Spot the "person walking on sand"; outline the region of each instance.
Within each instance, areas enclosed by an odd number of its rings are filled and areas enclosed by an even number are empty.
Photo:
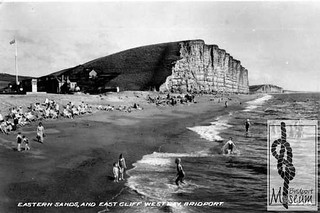
[[[116,161],[113,165],[113,172],[114,178],[114,182],[118,182],[119,178],[119,174],[120,170],[119,165]]]
[[[30,150],[29,143],[29,141],[27,137],[23,135],[22,137],[23,139],[25,150]]]
[[[126,167],[127,169],[126,165],[125,158],[124,159],[122,152],[119,157],[119,169],[120,167],[119,172],[120,175],[119,180],[124,180],[124,174]]]
[[[39,124],[37,128],[37,138],[38,142],[39,142],[43,143],[44,139],[44,125],[43,127],[42,122],[39,122]]]
[[[177,177],[175,181],[176,185],[179,186],[179,182],[182,183],[184,183],[183,180],[185,176],[185,174],[181,164],[181,160],[180,158],[176,158],[175,161],[177,168]]]
[[[228,106],[228,101],[225,101],[225,108],[229,107]]]
[[[17,151],[20,152],[21,150],[22,137],[21,132],[18,132],[17,137]]]
[[[251,124],[249,119],[248,118],[245,122],[245,126],[246,132],[247,134],[249,130]]]

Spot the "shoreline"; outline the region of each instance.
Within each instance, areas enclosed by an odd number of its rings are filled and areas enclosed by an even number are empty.
[[[113,161],[117,160],[118,155],[122,152],[127,161],[128,169],[133,168],[132,164],[147,154],[157,151],[161,146],[161,153],[180,149],[181,144],[171,144],[167,140],[178,131],[185,131],[186,127],[201,121],[209,113],[225,113],[245,107],[245,104],[239,105],[239,100],[246,102],[262,95],[240,95],[226,110],[222,103],[218,104],[208,101],[208,96],[200,97],[198,104],[160,107],[150,106],[141,111],[136,111],[131,113],[113,112],[98,112],[88,116],[78,117],[72,120],[61,120],[45,121],[46,129],[52,129],[53,133],[49,133],[43,145],[31,142],[31,153],[34,148],[37,153],[30,157],[30,153],[20,153],[14,152],[6,153],[2,149],[2,158],[10,160],[9,166],[11,167],[10,174],[20,173],[13,168],[22,167],[16,170],[24,171],[23,177],[9,178],[1,184],[10,199],[2,201],[5,205],[5,210],[14,211],[20,210],[17,206],[11,205],[20,200],[24,202],[32,200],[48,201],[58,195],[64,202],[84,199],[85,203],[93,200],[102,202],[110,199],[125,187],[123,181],[119,184],[114,184],[110,176]],[[63,208],[49,208],[50,212],[65,211],[96,212],[97,208]],[[36,196],[29,190],[44,191],[45,196]],[[32,159],[29,164],[19,162],[22,158]],[[74,184],[64,182],[71,179],[79,182]],[[90,195],[85,194],[81,186],[90,191]],[[41,212],[46,208],[34,208],[35,212]],[[30,124],[26,129],[31,131],[35,124]],[[89,135],[83,134],[85,130],[92,131]],[[33,181],[34,177],[39,177],[39,181]],[[99,136],[107,136],[103,141]],[[75,140],[78,146],[73,145]],[[36,170],[36,175],[31,174]],[[73,142],[65,139],[73,139]],[[63,191],[61,184],[65,187]],[[7,138],[12,139],[12,135]],[[76,193],[71,193],[73,189]],[[19,187],[25,190],[18,189]]]
[[[149,158],[151,156],[158,156],[156,155],[163,156],[161,155],[168,156],[177,156],[186,157],[197,156],[197,157],[201,156],[205,157],[215,153],[219,155],[222,154],[220,150],[223,144],[227,139],[227,137],[223,138],[221,141],[211,140],[209,142],[207,138],[203,138],[200,134],[186,126],[187,131],[191,134],[198,134],[198,137],[201,138],[211,144],[211,148],[206,151],[202,149],[191,153],[188,151],[181,151],[181,147],[177,148],[173,148],[172,145],[167,143],[159,147],[159,150],[143,155],[136,163],[140,162],[140,161],[145,159],[145,157]],[[200,114],[200,118],[198,119],[196,123],[200,122],[200,124],[204,120],[211,120],[211,123],[204,122],[201,127],[213,125],[212,123],[218,123],[220,119],[230,115],[230,113],[242,111],[246,109],[248,105],[249,107],[249,102],[266,97],[265,94],[254,97],[256,98],[245,101],[248,104],[240,106],[233,105],[233,110],[227,110],[223,108],[221,109],[210,109],[205,113]],[[143,194],[146,192],[138,192],[141,190],[135,188],[135,186],[131,186],[131,187],[126,184],[123,189],[125,194],[131,194],[131,192],[135,192],[142,200],[132,200],[136,202],[143,201],[147,202],[150,200],[144,200],[147,195]],[[110,202],[114,201],[118,203],[123,202],[122,197],[122,191],[112,199],[106,202]],[[121,212],[126,210],[128,208],[118,207],[116,206],[112,207],[112,206],[107,208],[108,211],[113,210],[116,212]],[[230,128],[228,126],[224,129],[219,130],[218,135],[222,135],[224,136],[228,135],[225,131]],[[218,112],[222,112],[222,114],[216,115],[208,119],[207,113],[216,113]],[[132,166],[131,170],[136,168],[136,166]],[[151,201],[154,199],[159,199],[150,197]],[[100,210],[99,212],[104,212],[104,210]],[[184,146],[182,143],[180,145]]]

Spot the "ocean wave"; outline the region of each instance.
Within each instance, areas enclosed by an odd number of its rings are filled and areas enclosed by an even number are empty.
[[[209,141],[223,141],[223,139],[219,134],[221,131],[226,129],[232,127],[232,125],[228,124],[228,119],[221,116],[217,118],[217,121],[211,122],[211,125],[207,126],[201,126],[187,127],[187,129],[188,129],[195,132],[200,135],[200,137]]]
[[[266,95],[260,98],[258,98],[254,100],[246,102],[249,105],[242,111],[247,111],[245,112],[251,111],[262,105],[267,101],[273,97],[274,96],[268,95]]]
[[[252,210],[248,205],[263,209],[264,199],[264,192],[261,188],[262,181],[267,173],[266,166],[266,120],[271,119],[290,119],[309,118],[306,116],[313,116],[317,119],[318,111],[318,105],[305,105],[304,109],[289,101],[284,100],[285,96],[282,95],[280,100],[276,94],[274,100],[264,103],[274,97],[270,95],[265,96],[252,101],[247,102],[245,111],[249,111],[254,110],[254,112],[235,111],[227,115],[219,116],[208,125],[204,126],[187,127],[196,134],[193,135],[206,139],[200,143],[200,149],[210,148],[201,152],[187,153],[164,153],[156,152],[144,156],[134,164],[134,168],[127,173],[131,176],[128,179],[127,186],[148,200],[163,201],[178,201],[181,199],[188,201],[192,200],[221,199],[227,201],[228,205],[222,210],[216,211],[236,211],[235,208],[242,209],[241,211]],[[219,134],[234,136],[236,145],[242,151],[240,156],[234,156],[212,155],[212,153],[220,153],[216,150],[221,150],[221,146],[216,146],[210,142],[224,140]],[[186,171],[186,182],[191,183],[180,191],[175,184],[175,177],[176,171],[174,159],[178,157],[182,158],[182,164]],[[208,209],[193,208],[187,207],[180,209],[173,208],[164,206],[166,207],[153,209],[146,208],[141,211],[152,212],[187,212],[194,211],[201,212]],[[249,117],[252,122],[252,126],[249,136],[245,135],[244,130],[244,120]],[[306,140],[312,137],[312,131],[308,129],[304,129],[304,137]],[[184,146],[191,150],[198,145],[199,139],[196,145],[192,143],[184,143]],[[288,138],[293,138],[288,130]],[[185,135],[181,138],[182,144]],[[208,122],[207,118],[204,122]]]
[[[135,163],[133,164],[134,168],[128,171],[129,176],[133,171],[140,169],[150,169],[150,171],[162,171],[171,170],[172,165],[174,165],[174,162],[175,158],[199,157],[206,157],[211,156],[208,151],[203,151],[188,153],[170,153],[154,152],[151,154],[144,155],[141,160],[139,160]]]
[[[142,159],[133,164],[134,167],[127,172],[129,176],[126,185],[132,190],[144,196],[149,200],[162,201],[174,201],[176,194],[182,193],[187,194],[193,193],[195,189],[200,188],[207,187],[205,186],[201,186],[189,180],[180,188],[177,187],[175,183],[176,173],[175,162],[175,158],[201,157],[205,157],[212,156],[208,152],[202,151],[201,152],[187,153],[166,153],[156,152],[143,156]],[[174,209],[177,207],[173,207],[174,211],[172,212],[178,212],[182,209]],[[187,212],[185,208],[182,212]]]

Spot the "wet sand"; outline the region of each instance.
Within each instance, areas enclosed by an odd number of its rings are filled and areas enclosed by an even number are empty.
[[[212,96],[196,97],[198,104],[158,107],[147,103],[140,99],[126,94],[127,100],[123,100],[123,93],[122,98],[115,100],[124,103],[135,101],[141,104],[144,110],[127,113],[116,111],[111,112],[99,111],[91,115],[82,116],[72,119],[47,120],[43,121],[46,131],[46,136],[43,144],[34,141],[37,122],[23,127],[19,130],[30,139],[31,151],[15,152],[15,132],[8,135],[0,134],[0,212],[98,212],[103,207],[18,207],[19,202],[24,204],[30,202],[61,202],[66,203],[81,202],[93,202],[97,203],[109,201],[122,190],[125,182],[114,183],[112,176],[112,163],[116,162],[120,153],[126,158],[128,169],[132,168],[132,164],[138,160],[144,155],[157,151],[168,152],[183,151],[183,141],[176,144],[171,144],[170,139],[188,126],[193,126],[194,123],[202,120],[210,113],[221,115],[243,107],[238,103],[257,98],[257,95],[244,95],[232,97],[228,108],[224,108],[224,102],[210,101]],[[102,101],[115,101],[102,97],[93,97],[98,105]],[[71,96],[66,96],[66,100],[70,100]],[[90,100],[82,97],[78,100]],[[21,101],[19,105],[25,103]]]

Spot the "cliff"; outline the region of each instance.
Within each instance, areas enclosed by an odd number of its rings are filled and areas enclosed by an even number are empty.
[[[172,74],[167,79],[160,89],[175,92],[185,91],[192,92],[197,92],[201,91],[212,92],[221,91],[239,93],[249,93],[248,72],[241,64],[239,60],[234,59],[225,50],[221,49],[216,45],[207,45],[201,40],[194,40],[192,41],[187,41],[179,42],[180,48],[180,55],[181,59],[177,60],[172,68]]]
[[[102,88],[119,87],[121,91],[126,90],[152,90],[176,92],[195,92],[204,91],[209,93],[218,91],[246,93],[249,93],[248,78],[248,72],[241,64],[241,63],[224,50],[220,49],[215,45],[207,45],[201,40],[193,40],[187,41],[175,42],[151,45],[135,48],[100,58],[94,60],[78,66],[57,72],[47,76],[41,77],[44,79],[49,76],[64,76],[68,75],[71,81],[75,81],[83,91],[87,91],[93,88]],[[89,74],[93,69],[97,74],[97,78],[93,79],[88,78]]]
[[[262,85],[253,85],[249,87],[250,93],[282,93],[284,92],[283,88],[275,85],[268,84],[264,84]]]

